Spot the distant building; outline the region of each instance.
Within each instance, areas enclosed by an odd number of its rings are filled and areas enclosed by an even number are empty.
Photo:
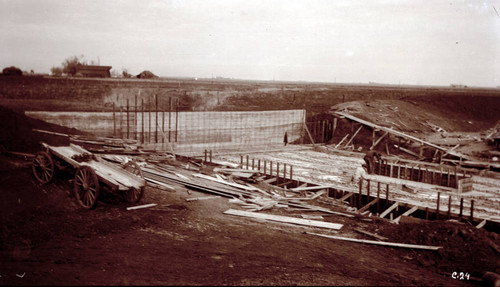
[[[85,65],[77,65],[76,67],[76,71],[75,76],[86,77],[90,77],[107,78],[111,77],[110,70],[113,67],[109,66]]]

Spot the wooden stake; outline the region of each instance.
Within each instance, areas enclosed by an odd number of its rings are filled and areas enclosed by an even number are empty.
[[[377,182],[377,214],[381,213],[380,212],[380,182]]]
[[[158,143],[158,133],[157,129],[158,125],[158,97],[156,93],[155,96],[155,123],[156,121],[155,130],[155,143]]]
[[[448,204],[448,209],[447,218],[450,219],[451,215],[451,203],[452,199],[450,194]]]
[[[437,195],[437,200],[436,215],[436,219],[439,219],[440,205],[440,192],[438,192]]]
[[[126,109],[127,125],[127,129],[126,136],[127,134],[127,139],[129,139],[129,100],[128,97],[126,102],[127,104]]]
[[[142,121],[141,134],[141,143],[144,143],[145,142],[144,133],[144,124],[145,126],[144,121],[145,121],[144,116],[144,101],[145,100],[141,99],[141,113],[142,113],[141,117]]]
[[[115,104],[113,101],[113,136],[117,137],[116,136],[116,125],[115,110]]]
[[[475,218],[473,218],[474,208],[474,199],[472,199],[471,202],[470,218],[470,222],[473,223],[473,219]]]

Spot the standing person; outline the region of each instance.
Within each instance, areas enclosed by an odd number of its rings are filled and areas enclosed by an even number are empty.
[[[288,142],[287,131],[285,131],[284,138],[283,143],[284,141],[284,146],[286,146]]]
[[[369,151],[368,151],[364,157],[365,163],[366,163],[367,173],[370,174],[374,172],[374,166],[375,168],[374,162],[374,158],[377,158],[378,162],[382,160],[381,155],[380,153],[376,151],[371,150]]]

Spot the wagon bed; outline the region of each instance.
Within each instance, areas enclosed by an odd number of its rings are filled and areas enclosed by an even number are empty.
[[[42,144],[46,151],[38,152],[33,161],[33,172],[38,181],[42,183],[47,183],[51,181],[54,175],[56,165],[53,161],[63,162],[69,165],[76,170],[74,182],[75,194],[80,204],[84,207],[89,209],[94,207],[99,193],[100,184],[106,185],[113,191],[118,191],[124,193],[126,201],[137,203],[142,197],[146,184],[139,166],[133,162],[129,162],[122,167],[117,166],[93,154],[77,145],[71,144],[68,146],[51,146],[43,142]]]

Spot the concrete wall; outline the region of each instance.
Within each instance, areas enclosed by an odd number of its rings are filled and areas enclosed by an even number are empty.
[[[162,130],[164,131],[165,139],[169,138],[171,143],[181,145],[192,144],[190,145],[211,144],[215,147],[240,147],[264,145],[283,144],[283,139],[286,131],[289,142],[299,139],[303,134],[303,125],[305,117],[305,110],[281,110],[277,111],[225,112],[193,112],[165,113],[159,112],[157,121],[155,113],[129,112],[128,117],[128,138],[140,140],[144,138],[144,143],[155,143],[157,138],[160,144],[162,140]],[[108,136],[127,137],[127,114],[118,112],[114,114],[109,112],[43,112],[27,111],[25,115],[52,123],[93,133],[98,136]]]

